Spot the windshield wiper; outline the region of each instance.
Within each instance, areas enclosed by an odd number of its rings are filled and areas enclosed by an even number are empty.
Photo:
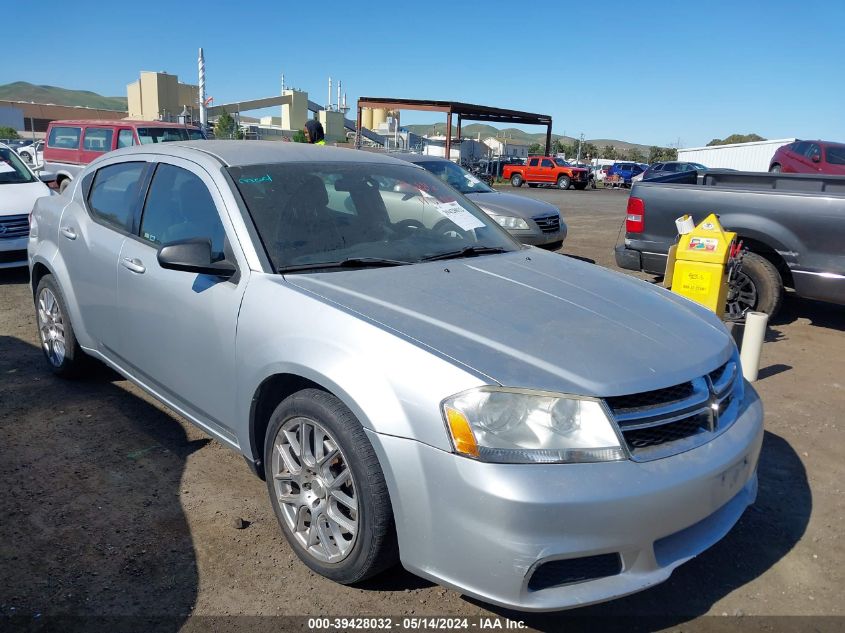
[[[501,253],[506,252],[506,249],[499,247],[475,246],[467,246],[461,249],[424,257],[419,261],[432,261],[461,258],[466,257],[472,257],[480,255]]]
[[[276,270],[280,273],[295,272],[307,270],[332,269],[335,268],[352,268],[383,267],[407,265],[412,262],[384,258],[370,257],[354,257],[334,262],[320,262],[282,266]]]

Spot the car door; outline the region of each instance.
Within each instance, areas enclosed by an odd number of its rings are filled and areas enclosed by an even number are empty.
[[[539,166],[540,158],[531,158],[528,162],[525,169],[526,181],[533,182],[537,182],[539,179]]]
[[[804,169],[804,154],[809,146],[809,142],[800,141],[795,143],[794,143],[790,150],[786,152],[784,163],[782,166],[782,171],[788,173],[802,173]]]
[[[804,155],[806,169],[807,173],[818,172],[823,172],[822,159],[822,151],[820,145],[816,143],[810,143]]]
[[[210,175],[193,162],[169,157],[155,167],[139,222],[138,234],[125,240],[119,260],[117,285],[121,334],[118,351],[120,362],[138,379],[172,405],[215,434],[237,445],[234,432],[237,368],[234,356],[236,327],[239,308],[248,277],[248,267],[233,235],[221,195]],[[157,252],[161,245],[185,239],[206,239],[210,241],[214,259],[226,259],[236,264],[240,273],[227,280],[210,275],[165,269],[158,265]]]
[[[540,167],[537,172],[537,180],[541,182],[554,182],[556,179],[554,169],[554,163],[549,159],[545,158],[541,160]]]
[[[66,270],[70,291],[82,317],[81,327],[91,340],[86,342],[105,355],[109,357],[117,341],[119,322],[117,318],[117,278],[118,258],[124,241],[131,232],[148,163],[141,161],[107,164],[86,176],[63,211],[59,224],[59,248]]]

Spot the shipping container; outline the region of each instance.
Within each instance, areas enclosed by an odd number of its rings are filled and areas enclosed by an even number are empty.
[[[797,140],[793,138],[782,139],[703,147],[678,149],[678,161],[694,162],[702,164],[709,168],[725,168],[743,171],[750,171],[767,172],[772,157],[778,148]]]

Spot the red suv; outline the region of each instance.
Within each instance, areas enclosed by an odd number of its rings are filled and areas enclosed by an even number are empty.
[[[792,143],[778,148],[771,160],[769,171],[776,173],[780,172],[789,173],[818,173],[836,175],[845,175],[845,144],[820,141],[805,141],[799,140]]]

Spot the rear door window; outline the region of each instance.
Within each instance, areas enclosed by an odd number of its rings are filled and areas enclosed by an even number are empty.
[[[118,134],[118,140],[117,147],[120,148],[125,147],[129,147],[135,145],[134,134],[131,129],[121,129]]]
[[[136,207],[141,179],[146,163],[142,162],[129,162],[110,165],[97,170],[88,198],[89,207],[95,218],[112,227],[129,233],[132,229],[134,213]]]
[[[48,140],[48,147],[60,149],[78,149],[81,132],[81,127],[60,126],[51,128]]]
[[[542,167],[551,168],[553,167],[553,164],[551,160],[547,159],[543,159],[541,165]]]
[[[210,192],[204,182],[195,174],[185,169],[168,164],[162,163],[157,168],[148,193],[141,222],[140,237],[156,245],[161,245],[187,239],[207,239],[211,242],[212,258],[216,261],[224,258],[224,248],[225,232],[215,204]]]
[[[539,159],[538,159],[534,158],[536,159],[531,159],[529,162],[529,166],[534,167],[535,167],[538,165],[539,161]]]
[[[106,152],[111,150],[112,146],[113,130],[109,128],[86,128],[83,141],[83,147],[84,151],[102,152]]]

